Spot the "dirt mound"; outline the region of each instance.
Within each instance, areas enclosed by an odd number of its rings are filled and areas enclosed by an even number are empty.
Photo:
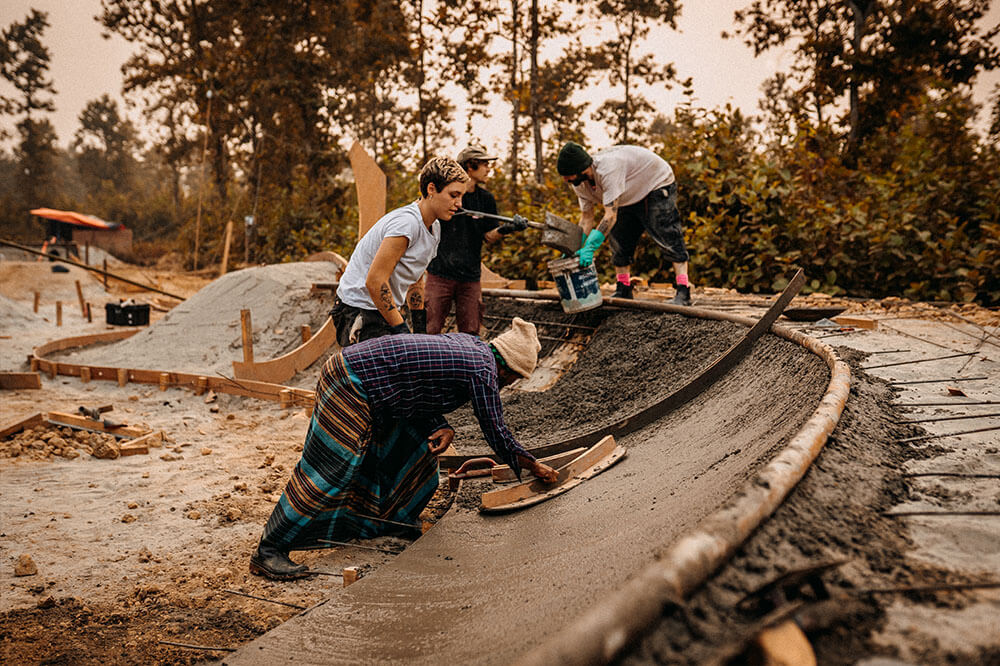
[[[309,324],[314,332],[323,324],[332,305],[331,299],[309,296],[311,283],[328,281],[335,273],[330,264],[323,262],[302,262],[245,269],[228,274],[216,280],[176,307],[160,320],[128,339],[115,344],[65,355],[68,362],[105,366],[232,375],[232,361],[243,359],[240,311],[248,308],[251,312],[254,335],[254,352],[256,360],[266,360],[288,352],[301,344],[301,326]]]

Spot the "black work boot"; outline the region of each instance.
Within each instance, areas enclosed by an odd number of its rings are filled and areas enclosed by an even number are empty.
[[[689,306],[692,304],[689,285],[677,285],[675,288],[676,293],[671,302],[676,305]]]
[[[633,299],[633,285],[626,285],[621,282],[616,282],[616,289],[614,294],[614,298]]]
[[[310,575],[308,566],[297,564],[290,560],[287,553],[281,551],[275,547],[261,542],[255,554],[251,556],[249,569],[252,574],[267,577],[274,580],[291,580],[305,577]]]

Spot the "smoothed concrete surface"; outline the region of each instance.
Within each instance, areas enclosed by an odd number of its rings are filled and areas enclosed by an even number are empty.
[[[621,440],[630,452],[618,465],[558,497],[522,512],[488,517],[458,506],[401,555],[306,614],[293,618],[225,659],[226,664],[268,664],[509,663],[565,625],[633,574],[737,491],[750,475],[809,418],[828,384],[826,365],[807,350],[766,335],[742,363],[696,400],[649,427]]]

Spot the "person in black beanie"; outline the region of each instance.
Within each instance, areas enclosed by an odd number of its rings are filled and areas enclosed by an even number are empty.
[[[583,246],[577,253],[582,268],[593,263],[594,255],[606,238],[610,238],[616,275],[615,297],[633,298],[630,273],[631,265],[639,239],[644,231],[659,245],[673,264],[676,277],[676,291],[673,302],[680,305],[692,305],[688,269],[689,255],[685,246],[681,219],[677,206],[677,187],[673,171],[667,162],[648,149],[636,146],[619,145],[597,152],[592,156],[578,143],[568,141],[559,152],[557,170],[563,180],[573,187],[581,209],[580,225],[586,237]],[[604,217],[595,228],[594,205],[604,206]]]
[[[514,215],[512,221],[499,225],[496,220],[459,212],[450,219],[441,221],[441,240],[435,257],[428,266],[424,295],[427,318],[427,334],[441,333],[453,302],[455,307],[456,325],[459,332],[478,335],[481,327],[484,310],[481,293],[481,258],[483,241],[494,243],[506,235],[526,229],[527,221],[519,215]],[[461,151],[456,159],[469,176],[462,202],[463,210],[497,215],[496,199],[484,186],[488,179],[493,163],[497,158],[478,145],[470,145]]]

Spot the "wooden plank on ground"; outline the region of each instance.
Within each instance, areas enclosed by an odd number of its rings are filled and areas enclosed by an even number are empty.
[[[118,436],[131,437],[139,437],[148,433],[148,430],[125,425],[115,428],[106,428],[103,421],[98,421],[68,413],[58,412],[48,412],[46,418],[50,423],[99,432],[104,432]]]
[[[833,317],[833,321],[840,325],[869,330],[877,330],[878,326],[878,321],[867,317],[855,316],[841,315]]]
[[[549,499],[565,492],[613,465],[626,455],[626,449],[617,445],[612,435],[608,435],[576,458],[559,469],[557,482],[550,484],[537,479],[510,487],[482,494],[479,510],[485,513],[505,512],[525,508]]]
[[[44,422],[44,415],[41,413],[36,413],[26,417],[20,418],[12,422],[0,427],[0,439],[4,439],[25,429],[31,428]]]
[[[154,431],[135,439],[122,442],[119,447],[121,456],[127,456],[141,454],[147,454],[150,447],[158,447],[162,445],[163,435],[162,431]]]
[[[40,373],[36,372],[29,372],[25,373],[15,372],[0,372],[0,389],[16,390],[19,389],[41,389]]]

